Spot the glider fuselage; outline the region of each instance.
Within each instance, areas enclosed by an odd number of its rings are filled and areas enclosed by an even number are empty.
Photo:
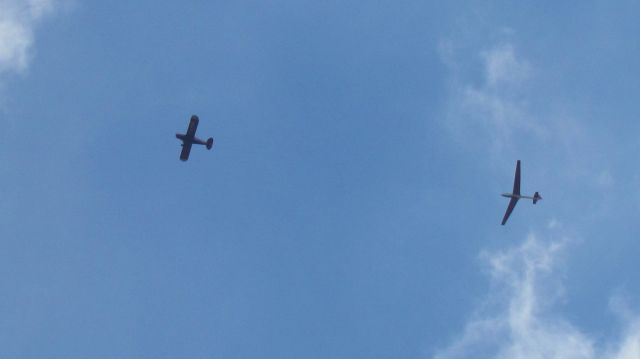
[[[517,194],[509,193],[503,193],[502,195],[503,197],[521,199],[534,199],[534,197],[521,195]]]

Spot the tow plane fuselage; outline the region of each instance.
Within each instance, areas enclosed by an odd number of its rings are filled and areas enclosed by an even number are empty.
[[[179,158],[183,161],[187,161],[193,144],[205,145],[208,150],[212,149],[213,143],[213,138],[208,138],[207,141],[202,140],[196,137],[195,134],[198,126],[199,120],[198,116],[193,115],[190,120],[189,126],[186,134],[176,133],[176,138],[182,141],[182,150]]]

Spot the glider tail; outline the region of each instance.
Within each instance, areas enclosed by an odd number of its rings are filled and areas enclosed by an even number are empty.
[[[542,198],[538,192],[535,192],[533,200],[533,204],[536,204],[537,202],[538,201],[542,199]]]
[[[212,139],[214,138],[209,138],[206,142],[206,148],[210,150],[212,148],[214,140]]]

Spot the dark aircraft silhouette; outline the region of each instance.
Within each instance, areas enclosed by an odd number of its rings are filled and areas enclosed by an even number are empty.
[[[212,149],[213,143],[213,138],[209,138],[206,142],[202,140],[195,137],[195,135],[199,121],[199,116],[193,115],[190,120],[189,126],[186,134],[177,133],[175,137],[182,141],[182,150],[180,156],[180,160],[187,161],[193,144],[205,145],[208,150]]]
[[[506,212],[502,221],[502,225],[506,225],[505,224],[520,198],[531,199],[533,200],[533,204],[536,204],[538,200],[542,199],[538,192],[535,192],[533,197],[525,196],[520,195],[520,179],[521,175],[520,164],[520,160],[517,160],[517,164],[516,168],[514,184],[513,191],[512,193],[505,193],[501,195],[505,197],[511,198]]]

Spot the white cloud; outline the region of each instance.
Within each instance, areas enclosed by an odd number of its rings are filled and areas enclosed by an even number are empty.
[[[475,141],[481,138],[490,140],[489,146],[494,153],[501,153],[512,146],[514,138],[520,135],[542,137],[547,133],[547,129],[529,110],[525,95],[534,67],[518,55],[514,45],[506,43],[495,46],[476,55],[482,62],[481,81],[474,83],[461,74],[461,66],[456,60],[456,51],[452,43],[443,43],[440,49],[441,56],[452,72],[452,80],[447,123],[453,134],[466,142]]]
[[[39,20],[44,16],[53,10],[53,0],[0,0],[0,74],[8,72],[19,72],[23,71],[27,68],[30,57],[30,51],[33,45],[34,39],[34,30]]]
[[[485,64],[485,76],[488,85],[493,87],[505,84],[517,84],[526,80],[531,75],[531,66],[525,61],[517,57],[513,44],[504,44],[495,47],[488,51],[481,53]]]
[[[556,159],[562,156],[574,167],[580,167],[595,177],[593,160],[598,151],[594,150],[594,138],[589,132],[584,120],[576,117],[570,101],[563,93],[549,93],[549,85],[540,83],[540,78],[548,78],[543,69],[538,68],[526,58],[512,41],[505,41],[471,50],[464,46],[459,47],[452,41],[443,41],[440,45],[439,52],[450,73],[448,95],[444,112],[445,126],[460,145],[475,150],[486,151],[493,156],[492,160],[521,158],[522,153],[531,153]],[[608,179],[603,177],[604,184]]]
[[[561,260],[560,256],[568,241],[544,241],[531,234],[522,244],[502,252],[481,255],[489,265],[492,285],[492,290],[485,303],[472,320],[467,323],[463,332],[451,345],[435,354],[434,359],[476,358],[517,359],[578,359],[604,358],[613,359],[640,359],[640,319],[628,309],[621,316],[627,325],[621,340],[603,344],[602,349],[597,346],[597,342],[561,316],[558,312],[557,304],[563,297],[564,289],[557,273]]]
[[[548,229],[555,229],[561,227],[562,225],[556,218],[552,218],[549,222],[547,226]]]
[[[617,350],[604,356],[605,358],[616,359],[636,359],[640,358],[640,324],[636,319],[636,322],[628,326],[628,327],[624,335],[624,339],[620,344]]]
[[[596,183],[600,186],[606,188],[608,188],[614,185],[614,180],[613,176],[609,170],[603,170],[598,176]]]
[[[626,327],[623,332],[622,338],[620,342],[614,344],[603,357],[607,359],[635,359],[640,358],[640,317],[631,310],[627,303],[626,299],[618,295],[611,298],[610,303],[611,310],[619,317],[622,322],[626,323]]]

